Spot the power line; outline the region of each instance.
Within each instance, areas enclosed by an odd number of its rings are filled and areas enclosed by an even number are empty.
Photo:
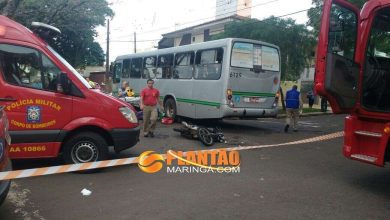
[[[292,15],[298,14],[304,12],[305,12],[311,9],[318,9],[317,7],[313,7],[311,8],[305,9],[293,12],[287,14],[283,14],[283,15],[269,17],[262,20],[255,19],[249,20],[250,21],[246,23],[242,23],[241,26],[249,25],[257,23],[266,23],[266,21],[271,19],[274,18],[281,18],[286,17]],[[286,29],[285,27],[280,27],[282,26],[275,25],[276,27]]]
[[[246,6],[247,3],[245,3],[234,5],[232,4],[231,6],[230,3],[223,3],[225,4],[221,4],[214,6],[216,7],[209,8],[207,9],[216,10],[217,6],[230,5],[229,7],[226,8],[234,8],[232,7]],[[161,28],[139,33],[139,35],[146,33],[154,32],[163,29],[174,28],[177,26],[171,26],[169,27]],[[184,23],[182,25],[193,23],[211,18],[214,18],[214,15],[213,17],[203,18]],[[118,38],[126,37],[130,37],[131,36],[130,34],[128,35],[119,36]],[[232,10],[232,11],[221,14],[222,15],[228,14],[235,11],[236,10]],[[263,4],[264,3],[260,3],[261,4],[255,5],[257,6]],[[271,2],[278,1],[280,0],[273,0],[275,1],[271,1]],[[117,0],[117,1],[121,3],[120,0]],[[266,4],[269,2],[265,2],[264,4]],[[253,7],[249,7],[247,8],[251,8]],[[244,10],[246,9],[241,9]],[[240,11],[242,10],[237,10]]]
[[[136,40],[138,41],[130,40],[111,40],[110,43],[129,43],[138,42],[136,43],[141,42],[152,42],[157,41],[162,39],[160,38],[161,39],[157,39],[141,40]],[[97,42],[100,43],[104,44],[107,42],[99,41]]]
[[[232,13],[233,12],[237,11],[237,12],[254,8],[265,5],[275,2],[280,1],[278,0],[272,0],[264,2],[252,6],[250,7],[244,8],[239,10],[235,10],[235,9],[231,11],[225,13],[219,14],[222,15],[227,15]],[[181,26],[183,26],[189,24],[195,23],[207,20],[215,18],[215,16],[211,16],[213,17],[208,17],[195,20],[191,21],[181,24]],[[148,31],[141,33],[141,34],[157,32],[157,30],[150,30],[152,31]],[[174,26],[170,26],[172,27],[167,27],[159,29],[160,30],[164,30],[176,27]]]
[[[249,21],[249,22],[241,24],[241,26],[249,25],[257,23],[262,23],[262,22],[266,23],[266,21],[271,19],[274,18],[280,18],[288,16],[297,14],[308,11],[308,10],[313,9],[318,9],[318,7],[314,7],[310,8],[301,10],[286,14],[277,16],[269,17],[262,20],[260,20],[254,19]],[[286,29],[285,27],[280,27],[282,26],[275,25],[275,27]]]
[[[278,0],[271,0],[269,1],[260,3],[256,5],[250,6],[252,7],[245,8],[238,10],[236,12],[250,9],[265,5],[275,2],[280,1]],[[140,32],[142,33],[136,33],[139,35],[150,33],[159,32],[157,31],[167,30],[173,28],[175,28],[175,26],[168,26],[170,27],[165,27],[152,30],[148,31]],[[203,18],[195,20],[181,24],[183,25],[181,26],[194,23],[206,20],[213,18],[214,18],[214,16],[212,17]],[[220,14],[222,15],[226,15],[231,13],[235,11],[237,10],[235,10],[228,12]],[[117,37],[118,38],[129,37],[132,35],[125,35]]]
[[[319,8],[314,7],[310,8],[301,10],[286,14],[277,16],[273,16],[273,18],[282,18],[288,16],[297,14],[308,11],[308,10],[313,9],[321,9]],[[254,19],[249,22],[241,24],[242,25],[248,25],[256,23],[266,22],[266,21],[271,19],[271,17],[267,18],[264,18],[266,19],[260,20]],[[129,42],[135,42],[132,40],[113,40],[109,42],[113,42],[118,43]],[[160,39],[156,39],[142,40],[136,41],[139,42],[152,42],[160,40],[161,38]],[[285,27],[277,26],[280,28],[284,28]],[[101,43],[103,43],[102,41]]]

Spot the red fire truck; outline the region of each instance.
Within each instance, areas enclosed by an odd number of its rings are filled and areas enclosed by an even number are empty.
[[[323,10],[317,52],[315,86],[317,92],[328,99],[335,113],[347,113],[348,115],[345,120],[345,134],[343,152],[345,157],[383,167],[386,161],[390,161],[390,148],[389,144],[390,130],[390,0],[369,0],[361,10],[344,0],[324,0]]]
[[[80,163],[108,159],[108,146],[113,146],[116,152],[126,149],[135,145],[139,139],[139,125],[133,107],[122,101],[92,88],[86,80],[50,46],[30,30],[23,26],[1,15],[0,18],[0,99],[7,102],[5,107],[9,120],[12,141],[9,152],[10,158],[31,158],[56,157],[61,153],[67,163]],[[45,24],[35,23],[33,27],[42,35],[49,35],[60,30]]]

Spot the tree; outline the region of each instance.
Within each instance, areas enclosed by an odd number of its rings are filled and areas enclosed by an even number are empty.
[[[227,24],[223,33],[219,34],[214,37],[216,39],[231,37],[247,38],[250,39],[258,40],[274,44],[280,47],[281,53],[281,65],[282,79],[287,80],[297,80],[304,68],[310,66],[310,61],[313,55],[315,44],[315,39],[311,32],[304,25],[296,24],[294,19],[283,19],[275,17],[270,17],[261,21],[254,19],[250,19],[242,21],[234,22]]]
[[[9,16],[13,15],[18,7],[18,6],[22,0],[2,0],[0,3],[0,10],[1,10],[3,15],[8,16]]]
[[[7,2],[3,8],[0,3],[0,8],[1,12],[22,24],[29,27],[34,20],[52,25],[60,29],[62,34],[54,39],[46,39],[51,46],[55,49],[72,65],[78,67],[82,67],[86,65],[102,65],[104,61],[104,54],[102,49],[98,43],[94,42],[94,38],[97,34],[95,28],[100,25],[104,25],[107,17],[112,17],[114,14],[110,8],[106,0],[2,0]]]
[[[323,0],[312,0],[312,5],[315,6],[308,10],[307,15],[309,19],[309,20],[307,23],[307,25],[312,27],[315,35],[317,36],[319,31],[319,27],[321,18],[323,2]],[[347,0],[350,2],[355,5],[359,8],[361,8],[367,0]]]

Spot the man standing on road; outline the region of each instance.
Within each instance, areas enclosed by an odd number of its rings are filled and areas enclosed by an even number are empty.
[[[327,99],[325,97],[321,97],[321,110],[322,112],[326,112],[327,110]]]
[[[154,137],[154,133],[153,133],[156,126],[156,123],[158,115],[157,108],[157,104],[159,104],[162,111],[164,111],[162,102],[159,98],[160,94],[158,90],[153,87],[154,82],[152,79],[148,79],[147,82],[147,87],[142,90],[141,92],[140,107],[142,111],[143,109],[143,122],[144,120],[143,127],[144,137]]]
[[[298,118],[300,113],[299,112],[301,108],[302,110],[302,104],[303,104],[300,93],[297,89],[297,85],[294,85],[291,90],[287,91],[286,96],[286,115],[287,113],[286,124],[284,130],[287,133],[290,126],[291,120],[292,118],[293,122],[293,129],[295,133],[297,130]]]

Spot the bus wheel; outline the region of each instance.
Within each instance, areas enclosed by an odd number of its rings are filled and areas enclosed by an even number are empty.
[[[168,98],[165,103],[164,106],[165,112],[167,117],[174,118],[176,117],[177,110],[175,101],[173,100],[175,99],[169,98]]]
[[[91,162],[108,159],[108,145],[105,139],[98,134],[91,132],[83,132],[76,135],[72,137],[65,143],[63,153],[65,162],[68,164],[75,164],[80,163]]]

